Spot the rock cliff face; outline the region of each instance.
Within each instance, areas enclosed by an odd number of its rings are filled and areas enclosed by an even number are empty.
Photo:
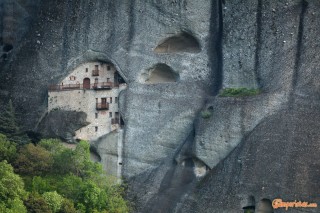
[[[271,200],[278,197],[289,200],[299,199],[319,203],[319,176],[320,170],[318,121],[319,113],[319,31],[320,3],[316,0],[297,0],[279,1],[273,0],[237,1],[201,0],[142,0],[96,1],[74,0],[67,1],[54,0],[39,2],[40,8],[24,37],[24,41],[14,45],[10,55],[1,64],[1,100],[12,98],[26,129],[33,130],[46,112],[47,85],[57,83],[81,63],[99,60],[113,63],[129,85],[120,95],[120,110],[125,122],[125,131],[123,149],[123,176],[129,181],[130,187],[129,197],[137,203],[137,212],[239,212],[245,207],[254,205],[263,199]],[[254,97],[226,98],[217,96],[221,88],[228,87],[260,88],[262,93]],[[158,64],[170,71],[170,75],[163,71],[156,72],[151,84],[144,80]],[[6,19],[9,9],[2,5],[0,16]],[[200,112],[209,109],[211,117],[203,118]],[[317,212],[317,209],[304,209],[310,212]],[[7,31],[2,23],[1,32]]]

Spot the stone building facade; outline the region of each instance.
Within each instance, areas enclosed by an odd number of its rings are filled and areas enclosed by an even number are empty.
[[[48,92],[48,111],[57,110],[70,110],[86,112],[88,125],[76,131],[74,139],[93,141],[97,140],[100,137],[107,134],[112,131],[118,129],[122,124],[118,108],[118,96],[121,90],[125,89],[126,85],[113,65],[111,64],[99,62],[89,62],[79,66],[59,83],[58,85],[50,85]]]

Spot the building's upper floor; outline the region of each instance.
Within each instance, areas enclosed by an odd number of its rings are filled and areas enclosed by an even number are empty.
[[[71,73],[64,79],[58,84],[49,86],[49,91],[65,91],[79,89],[84,89],[105,90],[119,87],[119,84],[125,83],[121,76],[120,76],[118,72],[112,64],[100,62],[89,62],[79,66]]]

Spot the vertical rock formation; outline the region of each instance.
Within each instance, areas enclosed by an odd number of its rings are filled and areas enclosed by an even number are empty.
[[[317,128],[319,87],[318,39],[320,2],[314,0],[266,1],[175,0],[87,1],[81,0],[59,1],[42,1],[37,20],[17,50],[13,44],[12,61],[7,61],[1,70],[1,99],[12,98],[26,129],[33,129],[47,109],[47,86],[59,82],[78,65],[90,61],[112,62],[128,84],[128,88],[120,94],[120,112],[125,122],[122,168],[124,177],[128,180],[130,187],[129,197],[137,203],[137,212],[147,211],[170,212],[239,212],[245,208],[267,203],[278,196],[289,200],[300,199],[317,202],[319,183],[316,178],[319,174],[319,149]],[[141,82],[141,74],[158,63],[173,70],[175,80],[154,81],[152,85]],[[218,97],[219,90],[228,87],[261,88],[262,94],[252,97]],[[200,112],[210,110],[210,116],[201,116]],[[109,153],[109,149],[101,152]]]

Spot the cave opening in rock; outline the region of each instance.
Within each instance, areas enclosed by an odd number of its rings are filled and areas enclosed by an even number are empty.
[[[189,33],[185,32],[183,32],[165,39],[164,41],[160,42],[154,50],[154,52],[159,53],[171,53],[182,52],[197,53],[201,51],[201,49],[200,45],[198,41],[194,36]]]
[[[246,213],[254,213],[255,211],[255,206],[245,206],[247,207],[243,207],[243,212]]]
[[[4,52],[8,52],[13,49],[13,45],[9,44],[7,44],[3,46],[3,50]]]
[[[256,208],[256,212],[259,213],[273,213],[274,211],[273,206],[272,208],[272,203],[270,199],[263,198],[263,199],[259,201]]]
[[[252,196],[247,196],[243,199],[245,200],[243,201],[245,205],[244,205],[243,209],[242,207],[244,213],[254,213],[255,211],[255,198]]]
[[[175,72],[172,68],[167,65],[163,63],[159,63],[154,66],[150,68],[144,73],[142,75],[142,79],[143,83],[151,84],[164,83],[173,82],[177,82],[179,79],[179,74]]]

